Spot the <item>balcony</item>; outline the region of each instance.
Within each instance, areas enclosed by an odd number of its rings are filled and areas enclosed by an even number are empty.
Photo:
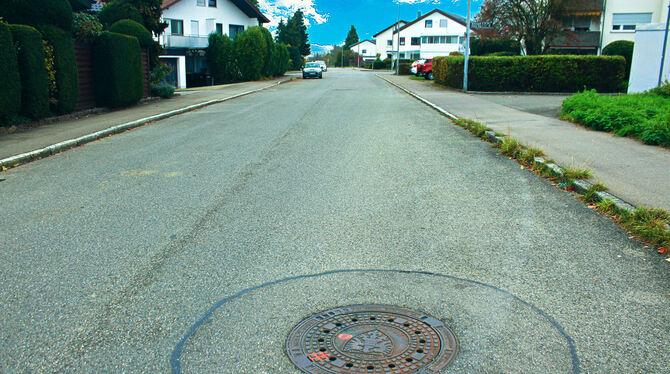
[[[163,35],[162,39],[162,43],[164,47],[169,48],[175,48],[198,49],[204,49],[208,47],[208,37],[204,36],[191,36],[169,35]]]
[[[600,32],[594,31],[573,32],[567,31],[553,40],[551,44],[551,48],[562,49],[589,49],[598,48],[600,43]]]

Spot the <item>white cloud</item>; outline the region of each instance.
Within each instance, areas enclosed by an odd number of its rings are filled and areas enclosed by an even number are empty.
[[[393,1],[397,3],[412,4],[426,3],[433,4],[440,4],[440,0],[395,0]]]
[[[270,19],[270,23],[266,25],[269,29],[274,30],[281,19],[287,20],[286,19],[300,9],[304,13],[305,19],[305,24],[308,26],[312,24],[321,24],[327,22],[329,15],[328,13],[322,13],[318,11],[315,2],[317,0],[259,0],[258,4],[259,8],[266,17]]]

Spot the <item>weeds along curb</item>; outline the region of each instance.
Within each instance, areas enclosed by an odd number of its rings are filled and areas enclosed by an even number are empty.
[[[469,131],[474,135],[493,144],[500,149],[500,154],[505,155],[530,168],[539,175],[548,179],[558,178],[562,181],[557,187],[575,191],[582,195],[582,200],[588,204],[595,204],[595,208],[602,214],[607,215],[634,235],[641,241],[651,244],[660,248],[659,253],[666,254],[670,249],[670,213],[660,209],[651,209],[633,206],[618,197],[607,192],[605,187],[599,184],[594,184],[585,179],[573,178],[573,176],[587,177],[591,175],[590,171],[563,168],[551,161],[544,158],[544,152],[536,148],[525,147],[514,139],[503,134],[496,133],[484,125],[470,120],[459,118],[409,90],[384,78],[377,73],[377,77],[398,88],[442,114],[451,119],[453,123]],[[665,259],[670,262],[670,258]]]
[[[291,78],[277,82],[267,86],[220,99],[211,100],[171,111],[129,122],[118,125],[86,135],[54,144],[43,148],[2,159],[0,159],[0,172],[40,159],[63,152],[72,148],[86,144],[100,139],[106,137],[133,129],[156,121],[162,120],[188,112],[193,111],[212,105],[228,101],[255,93],[290,82],[297,78],[291,77]]]

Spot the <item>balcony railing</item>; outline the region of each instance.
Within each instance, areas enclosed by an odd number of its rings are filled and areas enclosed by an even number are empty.
[[[164,47],[171,48],[203,49],[208,47],[208,37],[202,36],[191,36],[169,35],[164,35],[163,40]]]
[[[551,44],[552,48],[598,48],[600,41],[600,32],[595,31],[573,32],[568,31],[553,40]]]

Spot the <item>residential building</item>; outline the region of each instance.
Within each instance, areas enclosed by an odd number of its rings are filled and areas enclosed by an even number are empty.
[[[661,23],[665,24],[668,14],[668,8],[670,0],[605,0],[604,5],[604,14],[602,48],[617,40],[635,40],[635,32],[637,25],[653,23]]]
[[[248,0],[163,0],[162,7],[163,11],[162,20],[168,24],[167,30],[159,37],[159,42],[166,50],[165,56],[160,56],[163,61],[176,67],[175,77],[183,76],[185,71],[186,86],[207,85],[207,64],[204,50],[208,47],[208,36],[212,33],[225,34],[232,37],[253,26],[258,26],[270,21]],[[185,66],[180,68],[179,61],[184,61]],[[178,59],[179,55],[186,59]],[[181,81],[177,85],[182,86]]]
[[[392,58],[395,49],[393,49],[394,41],[394,31],[399,28],[407,24],[407,21],[400,21],[391,25],[379,32],[373,36],[376,46],[376,53],[382,60],[388,58]]]
[[[665,55],[663,61],[663,43],[668,43],[665,39],[666,23],[651,23],[653,24],[637,25],[635,36],[635,43],[628,89],[628,93],[642,92],[657,87],[660,79],[661,84],[666,81],[670,80],[670,47],[665,49]],[[661,74],[661,66],[663,66],[663,71]]]
[[[363,40],[351,46],[350,50],[356,53],[361,57],[363,61],[375,61],[377,53],[376,50],[376,42],[369,40]]]
[[[395,51],[399,51],[399,57],[401,60],[406,59],[421,59],[432,58],[436,56],[445,56],[452,52],[462,52],[466,31],[466,18],[436,9],[406,24],[393,32],[393,38],[392,49],[394,57]]]
[[[564,16],[561,20],[563,27],[563,33],[552,41],[550,48],[554,53],[571,54],[581,54],[594,55],[599,53],[601,38],[601,30],[603,11],[603,0],[576,0],[571,2],[567,2],[567,8]]]

